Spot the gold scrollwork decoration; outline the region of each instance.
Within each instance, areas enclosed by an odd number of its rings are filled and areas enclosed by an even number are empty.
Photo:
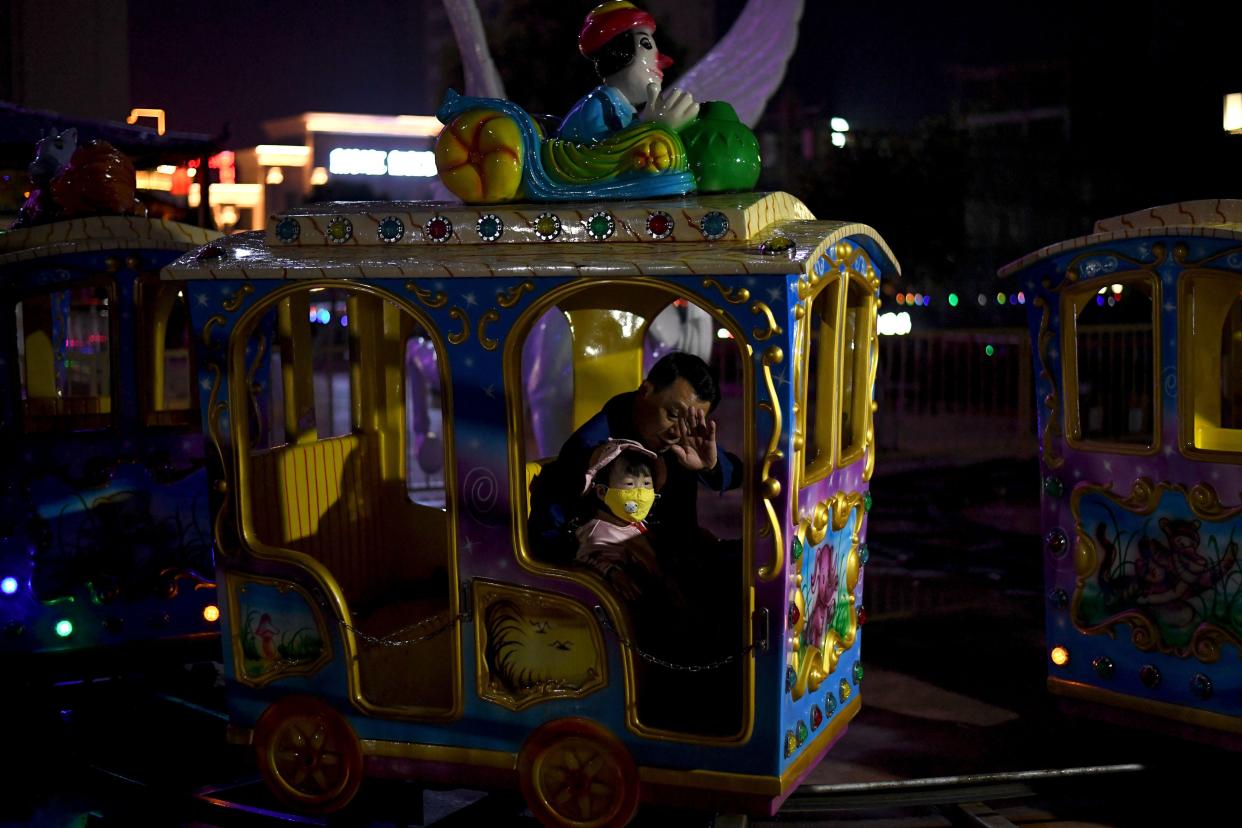
[[[223,377],[223,373],[218,363],[213,361],[206,363],[205,368],[211,375],[211,386],[208,403],[208,435],[217,453],[222,468],[227,470],[230,466],[228,452],[225,451],[224,442],[221,436],[219,421],[222,414],[227,412],[228,408],[227,401],[218,401],[218,396]]]
[[[1111,258],[1130,265],[1138,269],[1155,269],[1164,263],[1167,252],[1165,246],[1160,243],[1152,244],[1152,253],[1155,259],[1153,262],[1143,262],[1112,250],[1093,250],[1079,255],[1066,266],[1066,282],[1073,283],[1083,279],[1084,275],[1079,268],[1080,263],[1092,259]],[[1088,278],[1106,275],[1102,273],[1095,273],[1084,276]]]
[[[217,314],[208,319],[202,328],[201,339],[205,346],[210,346],[212,339],[212,331],[215,326],[226,322],[226,318],[222,315]]]
[[[874,398],[874,392],[878,369],[879,348],[877,323],[880,300],[873,297],[871,305],[870,323],[870,358],[869,362],[867,388],[872,396],[872,400],[866,420],[865,443],[866,457],[864,462],[863,481],[869,481],[874,471],[877,452],[877,447],[875,437],[875,413],[878,408],[878,402]]]
[[[766,303],[760,302],[756,302],[751,308],[752,313],[763,316],[768,324],[768,328],[766,331],[761,328],[757,327],[753,329],[752,334],[757,340],[762,341],[766,340],[773,336],[783,333],[783,329],[778,325],[770,307]]]
[[[514,307],[520,300],[524,293],[532,291],[536,288],[532,281],[525,281],[515,286],[510,290],[497,292],[497,302],[502,309],[508,309]]]
[[[486,336],[485,329],[489,324],[497,321],[501,318],[498,311],[494,309],[488,309],[481,317],[478,324],[478,334],[479,342],[483,349],[489,351],[494,351],[498,346],[498,340],[494,338],[490,338]]]
[[[419,287],[414,281],[406,282],[405,289],[410,292],[425,306],[432,309],[437,309],[442,307],[447,303],[448,299],[447,295],[442,292],[435,292]]]
[[[1196,514],[1202,517],[1215,518],[1226,515],[1228,511],[1223,506],[1215,489],[1208,482],[1201,482],[1191,487],[1188,496],[1189,503]]]
[[[772,502],[780,493],[780,482],[770,475],[772,463],[784,456],[779,447],[782,430],[782,418],[771,368],[785,359],[781,348],[775,345],[767,348],[761,358],[764,379],[768,394],[768,401],[760,402],[758,407],[772,417],[772,429],[761,472],[762,499],[769,521],[773,544],[773,557],[770,564],[757,570],[761,581],[772,581],[781,574],[784,564],[784,554],[782,526]]]
[[[859,492],[837,492],[814,506],[800,521],[798,531],[806,538],[808,550],[824,542],[829,526],[834,531],[840,531],[848,525],[852,514],[855,519],[850,535],[849,550],[845,564],[844,581],[849,609],[848,620],[844,630],[828,629],[822,641],[809,642],[805,656],[794,662],[795,679],[791,692],[794,701],[809,691],[814,693],[838,665],[841,655],[853,645],[858,631],[856,591],[861,571],[861,560],[858,551],[865,508],[863,495]]]
[[[806,278],[799,278],[797,285],[797,295],[800,302],[806,299],[812,291],[812,287],[816,283]],[[813,273],[811,278],[815,278]]]
[[[1051,308],[1043,297],[1035,297],[1034,305],[1042,309],[1037,342],[1041,379],[1048,383],[1050,390],[1043,402],[1044,406],[1049,409],[1041,439],[1043,460],[1049,469],[1058,469],[1063,465],[1064,459],[1059,453],[1059,443],[1062,437],[1060,396],[1050,368],[1050,349],[1056,338],[1056,333],[1050,329]]]
[[[218,557],[234,560],[239,557],[241,551],[240,547],[235,541],[233,533],[227,530],[230,505],[232,501],[231,497],[222,498],[213,522],[214,532],[215,552]],[[227,491],[227,485],[222,479],[218,484],[224,484]]]
[[[716,280],[711,278],[703,279],[702,284],[704,288],[714,288],[719,291],[725,300],[731,304],[742,304],[748,301],[750,297],[750,293],[748,289],[744,288],[737,288],[731,291]]]
[[[251,412],[258,426],[258,439],[262,440],[270,425],[264,418],[260,396],[261,386],[256,381],[257,373],[262,364],[267,353],[268,343],[267,338],[261,338],[252,361],[246,370],[246,384]]]
[[[471,328],[469,317],[465,310],[459,307],[455,306],[449,310],[449,317],[462,323],[462,330],[458,332],[448,334],[447,337],[448,342],[454,345],[459,345],[465,342],[469,339]]]
[[[812,511],[809,522],[806,528],[806,540],[812,546],[822,543],[827,534],[829,521],[830,501],[824,501],[816,505]]]
[[[1235,247],[1210,254],[1201,259],[1194,261],[1189,261],[1189,254],[1187,250],[1182,250],[1180,257],[1176,249],[1174,253],[1175,257],[1179,263],[1186,267],[1203,267],[1223,258],[1232,260],[1236,257],[1242,256],[1242,247]],[[1184,246],[1179,245],[1179,248]]]
[[[223,308],[230,313],[235,312],[239,309],[247,296],[251,295],[254,291],[253,285],[248,284],[243,284],[237,292],[226,298],[222,302]]]

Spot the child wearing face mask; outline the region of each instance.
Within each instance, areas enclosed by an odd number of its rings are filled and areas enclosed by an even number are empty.
[[[645,519],[656,497],[656,491],[662,481],[663,467],[657,455],[636,442],[628,440],[610,440],[594,449],[585,477],[584,497],[590,498],[595,513],[575,531],[579,544],[575,559],[577,563],[593,570],[608,582],[619,595],[629,601],[638,601],[651,586],[658,585],[675,595],[677,591],[665,575],[647,538]]]

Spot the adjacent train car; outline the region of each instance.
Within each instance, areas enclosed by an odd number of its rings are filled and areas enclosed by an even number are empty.
[[[0,627],[0,654],[111,653],[127,645],[218,635],[204,449],[198,414],[198,387],[187,300],[178,285],[158,281],[159,270],[175,258],[218,237],[219,233],[184,224],[130,215],[69,219],[0,233]]]
[[[1039,409],[1050,688],[1054,693],[1171,719],[1236,744],[1242,728],[1242,564],[1238,561],[1242,530],[1242,261],[1242,201],[1212,200],[1163,206],[1098,222],[1092,235],[1048,246],[1006,267],[1001,274],[1017,280],[1028,297]]]
[[[405,203],[314,205],[271,218],[266,232],[229,237],[164,269],[162,285],[186,294],[200,357],[196,384],[213,462],[219,575],[231,736],[255,747],[260,769],[274,794],[301,810],[332,811],[347,805],[365,774],[394,775],[436,784],[520,787],[534,813],[548,825],[624,824],[642,800],[773,812],[859,712],[862,573],[875,444],[872,423],[879,283],[898,268],[884,241],[868,226],[816,220],[798,200],[777,192],[609,203],[482,206]],[[568,434],[616,394],[637,389],[653,356],[653,321],[691,312],[711,320],[705,351],[725,393],[716,415],[720,443],[742,459],[742,486],[726,495],[701,492],[696,510],[711,556],[702,574],[731,598],[705,609],[695,628],[721,631],[729,646],[713,655],[690,630],[670,628],[659,658],[636,636],[631,604],[593,572],[547,556],[528,533],[529,483]]]

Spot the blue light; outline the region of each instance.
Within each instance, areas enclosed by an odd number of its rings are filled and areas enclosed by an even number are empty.
[[[327,325],[331,320],[331,312],[325,307],[321,307],[317,314],[319,323]]]
[[[0,581],[0,591],[7,595],[12,595],[16,593],[19,585],[16,578],[9,576]]]

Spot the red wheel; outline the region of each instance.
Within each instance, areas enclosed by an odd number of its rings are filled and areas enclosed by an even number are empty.
[[[637,769],[631,756],[622,743],[605,728],[587,719],[569,718],[551,722],[540,727],[529,737],[519,753],[518,766],[522,791],[528,807],[542,825],[552,827],[573,826],[577,828],[610,828],[627,824],[637,809],[639,794]]]
[[[277,701],[266,710],[255,728],[255,746],[259,769],[270,791],[282,801],[306,812],[329,813],[345,807],[356,794],[363,778],[363,763],[360,743],[351,727],[340,714],[323,702],[310,697],[292,696]]]

